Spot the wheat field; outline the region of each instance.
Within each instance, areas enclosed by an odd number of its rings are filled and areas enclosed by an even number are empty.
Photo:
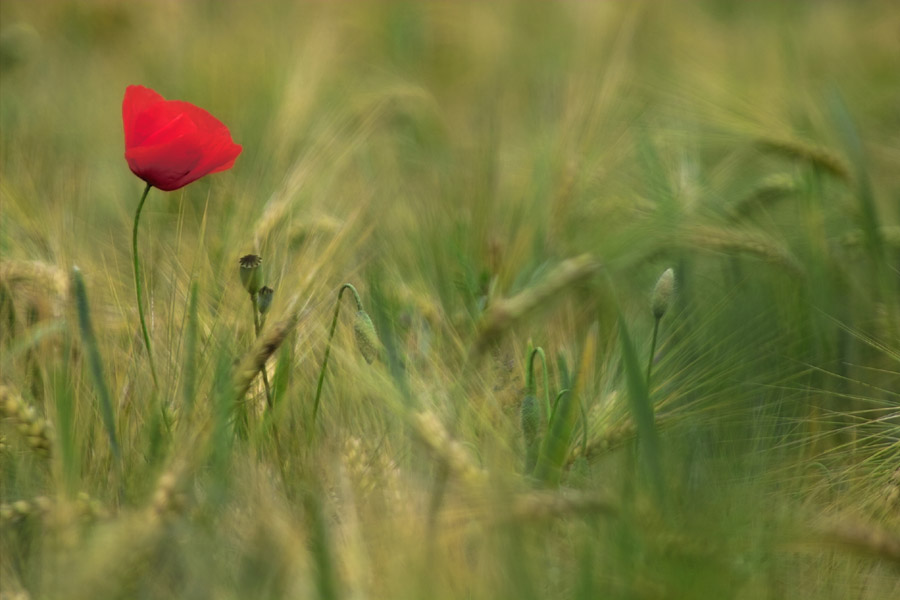
[[[892,1],[382,2],[3,0],[0,9],[0,592],[2,600],[142,598],[502,599],[887,599],[900,597],[900,7]],[[141,221],[139,250],[155,379],[139,324],[132,269],[131,224],[143,186],[123,159],[122,98],[133,83],[203,107],[221,119],[244,150],[233,167],[171,192],[150,191]],[[259,254],[262,283],[275,290],[257,333],[239,259]]]

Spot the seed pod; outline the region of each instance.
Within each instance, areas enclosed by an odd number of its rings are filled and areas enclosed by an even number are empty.
[[[380,341],[374,326],[366,311],[361,310],[357,312],[353,327],[356,341],[360,351],[367,363],[371,364],[379,354],[380,348]]]
[[[654,288],[652,298],[652,306],[653,314],[656,319],[661,319],[671,304],[675,289],[675,278],[673,269],[669,268],[660,276]]]
[[[248,254],[240,258],[240,276],[242,284],[247,291],[252,295],[257,293],[262,285],[262,272],[260,268],[262,261],[260,256],[252,254]]]
[[[259,289],[257,299],[257,304],[260,315],[265,315],[269,310],[271,306],[274,290],[268,286],[264,286]]]

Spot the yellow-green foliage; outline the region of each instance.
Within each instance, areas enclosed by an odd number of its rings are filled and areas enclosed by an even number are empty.
[[[401,598],[493,600],[499,598],[883,599],[896,597],[900,551],[900,254],[900,58],[900,4],[884,0],[848,2],[407,2],[2,0],[0,21],[0,598]],[[146,320],[159,386],[154,382],[134,300],[130,227],[144,185],[124,162],[121,101],[132,83],[205,108],[224,122],[243,151],[233,167],[172,192],[151,191],[142,210],[139,241]],[[248,290],[259,293],[260,319],[252,319]]]

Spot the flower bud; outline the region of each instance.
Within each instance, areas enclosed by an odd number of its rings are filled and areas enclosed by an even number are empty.
[[[247,291],[252,295],[257,293],[262,285],[262,273],[260,267],[263,260],[259,255],[249,254],[240,258],[240,275],[242,284]]]
[[[361,310],[357,312],[353,327],[356,341],[360,351],[367,363],[371,364],[378,355],[380,347],[380,342],[373,324],[366,311]]]
[[[541,418],[538,400],[533,394],[529,394],[523,399],[520,410],[521,426],[526,445],[531,445],[537,438],[539,431]]]
[[[673,269],[669,268],[660,276],[654,288],[652,299],[652,306],[653,314],[656,319],[661,319],[669,307],[671,303],[675,290],[675,277]]]
[[[525,466],[525,473],[530,474],[536,465],[538,456],[538,451],[540,446],[539,437],[541,418],[538,399],[532,394],[527,394],[523,400],[520,409],[521,426],[526,449]]]
[[[257,302],[258,310],[261,315],[265,315],[267,313],[271,306],[274,290],[267,286],[263,286],[258,291]]]

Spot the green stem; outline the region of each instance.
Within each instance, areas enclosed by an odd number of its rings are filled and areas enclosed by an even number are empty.
[[[648,393],[649,394],[650,387],[650,382],[653,363],[660,319],[661,318],[656,318],[655,321],[652,340],[650,353],[647,370],[647,378],[646,376]]]
[[[257,296],[256,294],[250,294],[250,298],[252,303],[254,324],[255,334],[258,338],[260,334],[261,327],[259,319],[258,307]]]
[[[261,330],[261,326],[258,309],[257,294],[250,294],[252,305],[254,321],[255,333],[257,338],[259,337]],[[267,405],[270,412],[273,408],[273,403],[270,385],[268,380],[266,367],[263,365],[261,372],[266,395]]]
[[[549,397],[549,387],[547,366],[546,357],[542,347],[535,347],[532,351],[529,357],[528,368],[526,374],[526,383],[527,393],[535,393],[535,388],[533,370],[533,361],[536,354],[540,356],[543,370],[544,406],[545,418],[549,424],[551,412],[551,407]]]
[[[338,300],[339,300],[344,290],[348,289],[352,292],[358,311],[362,311],[363,307],[359,293],[353,285],[349,283],[344,283],[339,292]]]
[[[146,325],[142,302],[142,289],[138,251],[138,228],[141,212],[145,201],[152,186],[149,182],[145,188],[136,211],[133,229],[133,263],[136,295],[139,315],[142,331],[155,388],[159,388],[158,378],[152,355],[150,339]]]
[[[584,402],[582,398],[579,398],[579,403],[581,411],[583,429],[582,433],[581,456],[587,458],[588,421],[587,410]]]
[[[548,431],[549,431],[554,421],[554,420],[560,400],[562,399],[564,395],[568,394],[571,391],[567,388],[559,391],[554,401],[553,407],[548,421]]]
[[[353,284],[345,283],[341,287],[339,291],[334,314],[330,329],[328,340],[317,384],[312,421],[314,427],[318,411],[320,401],[320,397],[327,365],[330,354],[330,346],[335,332],[341,304],[341,300],[343,293],[346,289],[350,289],[354,296],[357,305],[357,309],[361,311],[362,307],[361,299]]]

